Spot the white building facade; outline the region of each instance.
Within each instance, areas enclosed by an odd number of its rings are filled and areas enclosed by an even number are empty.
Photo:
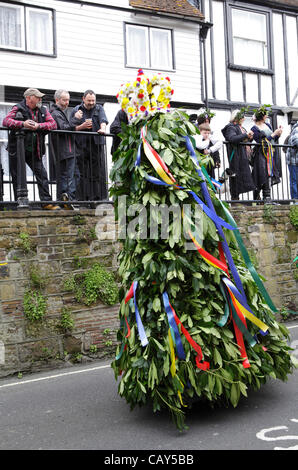
[[[72,107],[80,102],[85,89],[93,89],[97,96],[97,102],[103,103],[110,125],[119,109],[116,96],[122,82],[135,78],[140,67],[147,73],[161,72],[169,76],[175,91],[172,104],[194,114],[205,105],[216,113],[211,126],[219,131],[228,122],[231,110],[246,105],[257,107],[264,103],[273,105],[273,126],[283,125],[284,131],[281,143],[289,133],[291,117],[295,117],[298,110],[297,74],[298,66],[297,39],[297,25],[298,9],[297,0],[240,1],[222,0],[151,0],[110,0],[94,1],[29,0],[0,2],[0,122],[12,105],[21,100],[24,90],[29,87],[35,87],[46,93],[45,103],[53,102],[54,90],[62,88],[70,91]],[[5,131],[0,131],[0,144],[2,164],[7,175],[7,166],[5,152]],[[251,127],[253,123],[247,120],[246,127]]]

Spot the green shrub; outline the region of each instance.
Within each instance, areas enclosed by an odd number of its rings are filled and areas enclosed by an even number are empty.
[[[29,289],[25,291],[23,303],[24,309],[24,313],[27,319],[32,322],[34,321],[38,321],[42,320],[46,312],[46,299],[40,292],[33,290]]]
[[[84,272],[70,276],[64,283],[64,288],[68,291],[73,292],[77,301],[89,305],[94,303],[99,300],[108,305],[112,305],[118,302],[118,288],[113,274],[105,270],[100,264],[96,263],[91,268]]]
[[[294,205],[290,207],[290,216],[289,214],[291,224],[297,229],[298,227],[298,206],[296,205]]]

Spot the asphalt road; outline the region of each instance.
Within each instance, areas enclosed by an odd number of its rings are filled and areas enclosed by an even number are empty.
[[[177,431],[166,411],[154,414],[149,406],[135,409],[131,411],[125,400],[118,396],[117,387],[112,370],[108,362],[97,362],[87,366],[80,366],[24,376],[22,379],[8,378],[0,380],[0,450],[124,450],[128,451],[139,450],[172,451],[209,450],[261,450],[298,449],[298,369],[296,369],[287,382],[272,380],[256,392],[251,391],[247,398],[243,397],[237,408],[210,408],[198,403],[187,414],[188,430],[181,433]],[[296,349],[294,353],[298,359],[298,322],[289,322],[288,325],[291,336],[290,345]]]

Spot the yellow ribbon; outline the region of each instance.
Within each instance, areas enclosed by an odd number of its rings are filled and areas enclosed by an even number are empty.
[[[171,365],[170,369],[172,377],[173,377],[176,375],[176,371],[175,354],[173,341],[170,329],[168,330],[168,334],[170,349],[171,361]],[[187,405],[184,405],[182,398],[182,396],[180,390],[177,391],[180,402],[183,407],[187,407]],[[176,377],[178,378],[180,385],[181,383],[182,388],[184,388],[184,386],[178,376]]]
[[[244,316],[257,326],[264,332],[266,332],[267,331],[269,327],[251,313],[237,300],[233,294],[229,288],[229,291],[232,298],[233,302],[241,312]]]

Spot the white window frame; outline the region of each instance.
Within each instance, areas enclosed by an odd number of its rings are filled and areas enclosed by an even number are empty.
[[[25,27],[24,18],[24,7],[21,5],[12,4],[8,3],[0,3],[0,7],[5,7],[13,9],[18,10],[20,11],[21,33],[21,45],[20,47],[16,46],[4,45],[0,44],[0,48],[21,51],[25,49],[25,30],[24,25]]]
[[[12,8],[19,9],[21,13],[21,41],[22,45],[21,47],[9,46],[0,44],[0,50],[8,50],[14,52],[19,52],[28,54],[33,55],[41,55],[45,56],[56,57],[56,49],[55,26],[55,13],[53,9],[48,8],[38,7],[34,5],[24,5],[13,3],[0,3],[0,6]],[[29,42],[30,18],[29,20],[30,11],[41,11],[48,14],[50,21],[50,35],[49,40],[51,40],[51,52],[37,51],[33,50],[30,46]]]
[[[54,51],[54,45],[53,24],[53,14],[51,10],[42,9],[38,8],[30,7],[26,7],[26,29],[27,47],[27,51],[30,52],[41,54],[52,54]],[[30,12],[34,12],[34,11],[46,13],[49,16],[50,34],[49,41],[51,41],[52,47],[51,46],[52,52],[47,52],[39,50],[35,50],[31,47],[30,42]]]
[[[138,68],[139,67],[147,69],[161,70],[168,71],[172,71],[175,69],[174,60],[173,34],[173,30],[169,28],[154,27],[147,25],[136,24],[130,23],[125,23],[124,27],[125,43],[125,66],[128,67]],[[152,62],[151,51],[151,47],[153,30],[160,30],[168,32],[168,44],[170,52],[170,59],[171,65],[168,67],[162,67],[158,66]],[[142,29],[145,31],[146,45],[145,49],[147,53],[143,64],[137,63],[130,59],[130,53],[129,49],[131,45],[130,44],[129,36],[128,32],[129,28],[133,28]]]
[[[229,64],[229,68],[233,69],[237,69],[251,71],[261,71],[265,73],[273,73],[272,67],[271,32],[271,21],[270,12],[263,8],[245,8],[234,4],[230,4],[228,11],[228,42]],[[244,65],[235,61],[234,54],[234,38],[236,37],[233,33],[233,10],[240,10],[251,13],[265,16],[266,26],[266,40],[264,50],[267,55],[267,63],[264,67],[255,64],[249,65]],[[246,39],[241,37],[240,39]],[[248,37],[247,40],[251,40]],[[261,42],[256,40],[255,42]]]

